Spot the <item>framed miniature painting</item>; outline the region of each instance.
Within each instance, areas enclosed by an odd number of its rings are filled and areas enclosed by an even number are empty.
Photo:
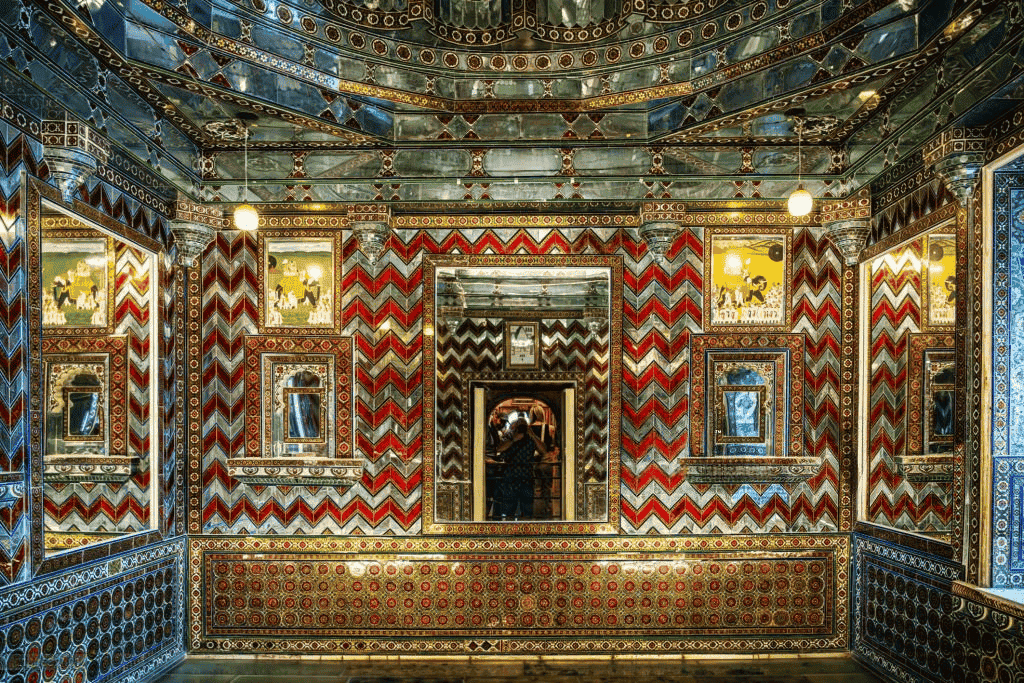
[[[506,369],[535,369],[539,367],[539,349],[540,345],[539,330],[539,323],[535,321],[507,321],[505,328],[505,363]]]
[[[80,231],[70,232],[45,232],[41,241],[41,266],[43,287],[42,322],[44,333],[49,335],[108,334],[113,331],[113,301],[110,292],[113,281],[114,259],[112,239],[103,235],[86,236]]]
[[[339,252],[337,234],[328,232],[310,234],[278,233],[260,234],[263,257],[263,267],[261,273],[261,327],[264,332],[304,334],[335,333],[339,330],[338,295],[338,279],[335,272],[336,256]]]
[[[923,317],[928,328],[952,328],[955,324],[955,312],[957,291],[956,286],[956,235],[930,234],[926,236],[923,280],[925,284],[925,292],[924,303],[926,311]]]
[[[790,286],[789,229],[762,228],[745,230],[708,228],[705,249],[705,277],[704,316],[706,329],[747,329],[755,331],[789,330],[791,303]]]

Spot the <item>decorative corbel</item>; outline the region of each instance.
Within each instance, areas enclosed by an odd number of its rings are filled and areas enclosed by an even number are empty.
[[[227,222],[221,209],[197,202],[187,195],[179,191],[175,205],[175,211],[169,226],[178,250],[178,264],[188,267],[197,266],[199,259],[207,247],[214,239],[218,230],[227,228]]]
[[[641,225],[638,231],[638,236],[643,239],[655,262],[665,265],[668,261],[667,254],[682,228],[678,218],[686,212],[685,206],[678,202],[644,202],[641,207],[640,217]]]
[[[984,164],[987,138],[983,130],[971,128],[952,128],[944,131],[927,142],[923,149],[923,157],[926,168],[930,167],[943,182],[948,190],[958,199],[962,206],[967,207],[972,196],[980,171]]]
[[[869,188],[865,187],[844,199],[826,199],[821,202],[821,219],[826,235],[841,254],[847,267],[855,265],[859,262],[859,256],[866,243],[870,231],[871,219],[871,201]]]
[[[43,146],[43,156],[55,185],[60,190],[63,200],[68,204],[72,204],[78,189],[87,179],[95,174],[100,165],[105,164],[110,154],[110,143],[90,127],[82,122],[65,118],[61,120],[45,120],[41,122],[41,135]]]
[[[373,266],[385,248],[387,239],[390,234],[390,211],[386,205],[353,206],[348,212],[348,217],[360,250],[369,264]]]

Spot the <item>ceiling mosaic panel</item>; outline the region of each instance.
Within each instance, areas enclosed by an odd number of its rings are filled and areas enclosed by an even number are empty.
[[[476,203],[595,201],[636,202],[655,178],[666,198],[784,198],[802,175],[815,196],[843,196],[914,153],[938,128],[970,117],[976,126],[997,119],[1023,102],[1024,47],[1014,37],[1022,18],[995,0],[976,0],[959,6],[947,0],[765,0],[694,3],[630,0],[502,0],[267,2],[263,0],[146,0],[123,7],[106,1],[38,6],[21,0],[0,11],[4,29],[0,49],[5,89],[24,102],[49,92],[40,115],[56,105],[93,125],[171,183],[218,202],[334,202],[355,201]],[[243,135],[238,135],[240,118],[248,119],[251,192],[244,198]],[[462,187],[468,177],[487,177],[483,188]]]

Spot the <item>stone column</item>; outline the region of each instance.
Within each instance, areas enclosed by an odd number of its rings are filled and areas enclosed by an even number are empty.
[[[983,328],[983,284],[980,280],[985,255],[980,225],[976,224],[974,197],[985,158],[987,139],[982,129],[951,128],[932,138],[923,148],[924,166],[932,169],[965,210],[965,226],[957,231],[958,269],[958,294],[956,310],[957,331],[956,336],[957,355],[956,384],[965,391],[963,407],[958,407],[957,446],[954,456],[954,476],[952,495],[951,543],[955,557],[966,564],[968,581],[977,583],[988,570],[987,543],[982,536],[982,522],[986,515],[981,503],[988,498],[982,493],[985,468],[981,444],[982,420],[967,417],[980,414],[982,388],[985,382],[982,372],[982,349],[991,331]]]

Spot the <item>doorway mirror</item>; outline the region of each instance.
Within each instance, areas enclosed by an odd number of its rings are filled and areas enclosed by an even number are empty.
[[[158,255],[148,240],[145,245],[125,237],[116,224],[105,225],[105,219],[91,220],[69,211],[62,203],[40,198],[37,230],[31,242],[39,257],[33,290],[39,298],[40,369],[39,406],[43,416],[40,440],[42,459],[43,553],[49,556],[157,528],[156,487],[159,439],[157,387],[158,291]]]
[[[621,256],[562,257],[432,256],[426,261],[425,314],[435,334],[424,337],[425,403],[432,408],[425,429],[425,469],[429,474],[425,494],[425,527],[428,532],[491,533],[521,529],[533,531],[607,531],[618,527],[619,418],[617,409],[620,383],[609,380],[621,376]]]
[[[947,543],[950,539],[953,502],[955,435],[962,400],[957,396],[955,340],[957,289],[956,215],[949,220],[888,249],[863,264],[862,318],[864,322],[862,414],[868,415],[865,439],[867,481],[862,518],[874,524],[927,535]]]
[[[479,500],[474,501],[475,521],[527,521],[550,522],[575,519],[575,433],[562,434],[560,426],[575,423],[575,385],[570,383],[535,383],[530,387],[498,382],[474,382],[471,387],[473,413],[482,407],[486,418],[486,431],[474,429],[473,456],[473,481],[480,481],[482,462],[484,486],[473,489]]]

